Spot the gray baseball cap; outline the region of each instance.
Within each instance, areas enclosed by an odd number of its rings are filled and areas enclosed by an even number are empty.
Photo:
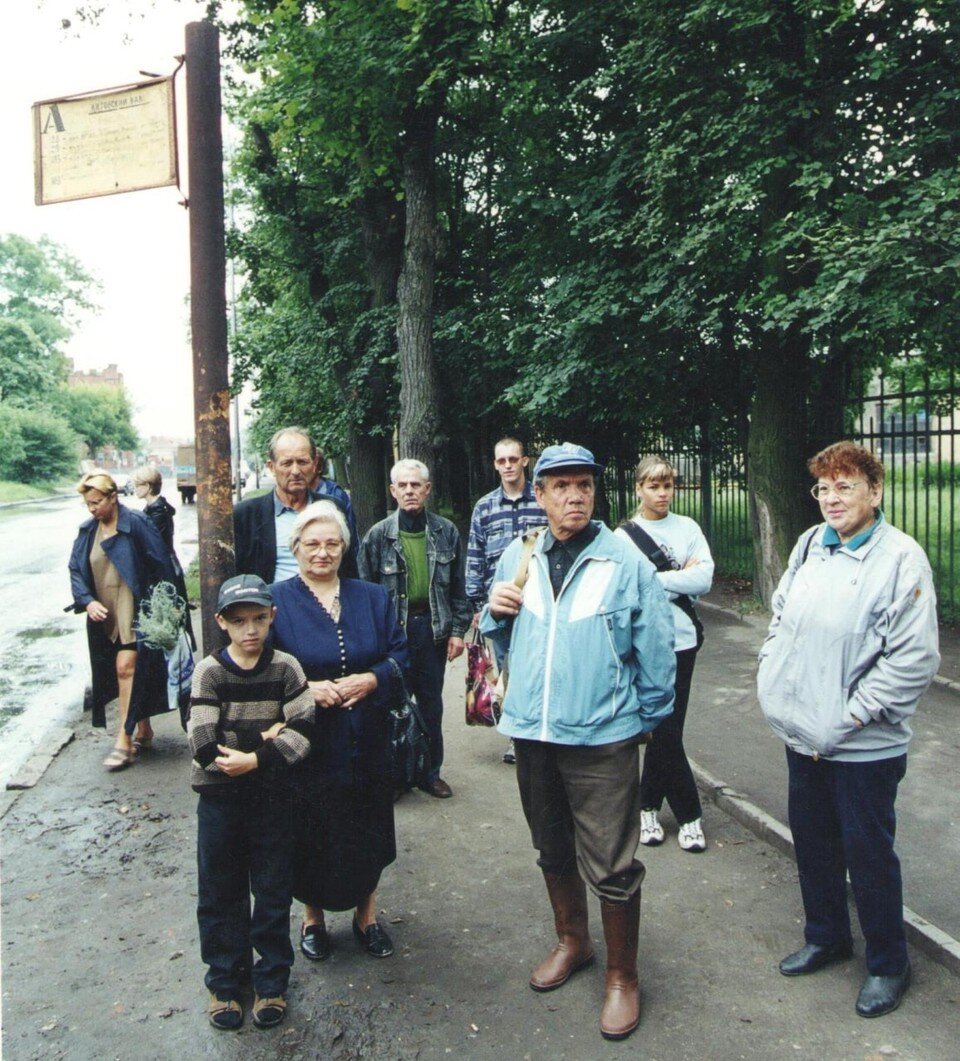
[[[272,608],[274,602],[268,587],[260,577],[255,575],[246,574],[232,577],[223,583],[219,591],[215,613],[220,614],[232,605],[244,603],[261,605]]]

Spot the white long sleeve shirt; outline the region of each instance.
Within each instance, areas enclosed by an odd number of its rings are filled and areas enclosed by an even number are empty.
[[[632,521],[651,537],[667,557],[676,561],[682,569],[673,571],[657,572],[657,577],[669,600],[673,600],[681,594],[687,594],[693,600],[710,591],[714,573],[714,562],[707,542],[698,524],[691,518],[669,512],[662,520],[648,520],[636,515]],[[678,607],[671,607],[675,628],[675,646],[677,652],[697,647],[696,631],[690,618]],[[684,564],[694,557],[700,562],[684,570]],[[619,528],[614,533],[631,541],[627,532]]]

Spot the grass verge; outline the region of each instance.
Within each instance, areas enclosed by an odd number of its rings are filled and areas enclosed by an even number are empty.
[[[37,486],[10,481],[0,480],[0,503],[35,500],[49,497],[69,491],[70,485],[61,485],[53,488]]]

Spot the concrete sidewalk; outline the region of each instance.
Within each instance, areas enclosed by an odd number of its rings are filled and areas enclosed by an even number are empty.
[[[500,764],[504,740],[490,731],[469,730],[462,724],[462,662],[448,670],[446,777],[456,793],[448,802],[413,793],[397,803],[399,861],[384,874],[379,895],[383,921],[395,939],[396,956],[378,963],[356,950],[347,913],[329,917],[336,950],[328,963],[295,962],[287,1023],[274,1032],[217,1033],[207,1025],[195,917],[195,796],[189,791],[186,741],[172,717],[161,720],[154,750],[127,772],[108,776],[99,765],[110,741],[83,725],[31,790],[10,795],[3,823],[3,1056],[6,1061],[129,1058],[528,1058],[771,1059],[856,1059],[888,1057],[932,1061],[955,1059],[960,1035],[960,979],[914,950],[915,983],[900,1010],[878,1021],[863,1021],[852,1008],[864,972],[861,957],[808,978],[788,981],[776,972],[777,961],[801,941],[801,908],[793,862],[709,803],[704,817],[710,848],[703,856],[682,853],[671,835],[664,847],[640,851],[649,871],[644,887],[640,964],[644,1009],[640,1029],[624,1044],[605,1043],[596,1029],[602,993],[602,965],[580,973],[557,992],[538,996],[527,987],[528,972],[552,944],[551,917],[517,798],[513,768]],[[736,638],[712,621],[691,715],[696,756],[726,742],[727,722],[742,714],[751,739],[740,748],[739,784],[751,776],[760,753],[782,770],[782,753],[763,745],[763,724],[749,705],[749,683],[727,668]],[[596,903],[592,901],[593,931],[601,958],[603,946]],[[727,684],[707,695],[717,671]],[[296,934],[300,910],[293,910],[290,930]]]
[[[773,736],[762,715],[755,692],[756,658],[766,630],[766,621],[757,618],[744,621],[724,611],[709,607],[702,609],[707,639],[698,657],[685,733],[687,753],[700,767],[701,787],[713,788],[707,779],[714,778],[739,796],[738,803],[749,802],[780,823],[787,836],[787,773],[783,743]],[[948,936],[940,950],[945,960],[960,973],[960,882],[954,869],[960,864],[960,787],[953,783],[960,749],[960,695],[945,683],[935,683],[924,697],[913,721],[914,737],[909,750],[907,775],[900,787],[897,803],[898,823],[897,846],[903,866],[905,905]]]

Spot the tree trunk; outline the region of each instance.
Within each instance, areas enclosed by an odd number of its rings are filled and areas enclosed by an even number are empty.
[[[403,160],[406,220],[402,269],[397,290],[398,308],[397,337],[401,373],[399,446],[401,458],[422,460],[432,470],[440,448],[437,377],[433,358],[432,333],[437,234],[436,230],[435,135],[440,109],[438,105],[419,105],[411,108],[407,123]]]
[[[348,442],[351,455],[351,497],[360,535],[387,514],[387,493],[384,487],[383,465],[390,457],[390,435],[381,433],[389,427],[387,387],[382,371],[376,371],[368,380],[370,408],[366,421],[348,428]],[[402,262],[404,219],[404,210],[391,190],[383,187],[368,188],[358,205],[366,270],[370,285],[370,309],[392,306],[397,296],[397,285]]]
[[[768,607],[798,534],[811,522],[806,495],[808,484],[804,469],[806,450],[805,412],[806,378],[806,349],[803,336],[795,331],[768,336],[762,340],[756,371],[756,386],[750,421],[748,449],[749,482],[754,502],[754,591]]]

